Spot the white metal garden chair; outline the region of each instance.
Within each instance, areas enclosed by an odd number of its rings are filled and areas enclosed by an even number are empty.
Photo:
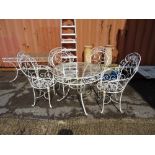
[[[48,61],[49,65],[53,68],[56,68],[54,67],[62,63],[69,63],[74,62],[76,61],[76,57],[75,57],[69,52],[68,51],[66,52],[64,48],[62,51],[62,48],[56,48],[52,50],[51,51],[49,54]],[[63,96],[65,97],[66,95],[65,86],[62,81],[61,85],[62,83]],[[62,96],[62,99],[58,99],[58,101],[62,100],[63,98]],[[55,88],[54,86],[54,91],[56,91]],[[60,87],[60,82],[59,84],[59,89]],[[53,75],[54,77],[54,74]],[[56,84],[56,81],[55,82]],[[68,90],[67,91],[68,93]]]
[[[107,63],[109,59],[108,55],[106,51],[106,48],[102,46],[98,46],[100,47],[95,47],[92,49],[90,58],[91,60],[90,62],[94,64],[99,64],[102,71],[104,72],[107,68],[107,66],[108,68]],[[98,98],[100,95],[100,91],[96,92],[95,87],[96,89],[96,83],[94,83],[88,86],[90,87],[89,91],[91,92],[93,90],[97,96]]]
[[[58,47],[53,49],[49,52],[48,61],[49,66],[53,68],[57,65],[61,63],[68,62],[73,62],[77,61],[77,56],[73,55],[71,52],[66,50],[66,48]],[[56,94],[55,85],[53,88],[54,94]],[[63,59],[62,57],[63,55]],[[62,53],[64,54],[61,54]]]
[[[56,65],[62,64],[61,63],[76,62],[77,60],[77,56],[73,55],[72,53],[68,51],[64,48],[60,47],[58,47],[53,49],[49,52],[48,61],[49,67],[50,65],[53,69]],[[63,88],[63,96],[67,96],[65,94],[65,86],[63,85],[62,84]],[[53,88],[54,93],[56,94],[55,85]],[[60,82],[59,84],[59,89],[60,87]],[[55,82],[56,84],[56,81]],[[58,100],[59,102],[59,99]]]
[[[122,95],[127,85],[132,78],[138,70],[141,59],[141,57],[137,52],[129,54],[125,57],[125,59],[120,62],[119,67],[114,68],[109,70],[105,73],[101,74],[101,78],[97,85],[98,90],[102,92],[103,94],[103,105],[101,113],[105,112],[104,111],[104,105],[112,101],[112,102],[120,104],[119,105],[119,109],[122,114],[123,112],[121,106]]]
[[[52,107],[50,101],[50,87],[53,87],[55,85],[53,77],[51,68],[47,66],[42,65],[38,65],[36,60],[28,55],[26,55],[22,52],[19,52],[17,55],[17,59],[20,69],[23,73],[28,79],[32,88],[33,88],[34,100],[34,102],[32,106],[35,106],[37,98],[44,97],[49,100],[49,105],[51,109]],[[38,97],[36,90],[39,90]],[[45,95],[48,94],[48,96]]]

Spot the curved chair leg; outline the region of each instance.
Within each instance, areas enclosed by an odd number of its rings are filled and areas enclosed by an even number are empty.
[[[55,86],[54,84],[53,89],[54,95],[56,95]]]
[[[121,92],[119,100],[119,109],[122,114],[123,112],[121,106],[122,94],[124,92]]]
[[[49,103],[49,107],[52,108],[50,101],[51,97],[50,99],[50,88],[47,88],[48,95]]]
[[[63,98],[65,95],[65,89],[64,85],[62,85],[63,87]]]
[[[103,91],[103,104],[101,113],[105,112],[104,111],[104,106],[105,102],[104,104],[106,92]]]
[[[57,93],[56,93],[55,84],[53,85],[53,92],[54,92],[54,95],[57,95]],[[53,74],[53,79],[55,79]],[[55,82],[54,82],[55,83]]]
[[[84,105],[82,93],[80,93],[80,97],[83,109],[86,116],[89,114],[87,113]]]
[[[36,98],[35,89],[33,88],[34,99],[34,103],[31,105],[34,107],[36,103]]]

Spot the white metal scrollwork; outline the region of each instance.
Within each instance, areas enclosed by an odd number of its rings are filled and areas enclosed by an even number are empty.
[[[109,58],[106,52],[107,49],[105,47],[99,46],[100,47],[95,47],[92,49],[91,62],[93,63],[104,64],[104,66],[107,66],[108,63],[107,63],[109,59]]]
[[[46,98],[46,93],[48,93],[49,106],[52,107],[50,101],[50,87],[53,87],[55,85],[51,68],[47,66],[39,65],[38,65],[36,60],[28,55],[26,55],[22,52],[19,52],[17,55],[17,61],[20,68],[20,69],[28,79],[33,89],[34,97],[34,102],[33,106],[34,106],[36,102],[36,98],[39,98],[43,96]],[[39,91],[38,97],[36,94],[36,90],[40,90]]]
[[[137,52],[129,54],[120,62],[119,67],[114,68],[102,73],[101,76],[100,82],[97,83],[97,87],[103,94],[103,107],[101,113],[105,112],[104,111],[104,104],[108,103],[111,101],[118,103],[119,103],[119,109],[121,113],[123,112],[121,106],[122,94],[128,83],[132,78],[138,70],[139,65],[141,60],[141,57]],[[108,101],[105,100],[109,99],[108,100]]]

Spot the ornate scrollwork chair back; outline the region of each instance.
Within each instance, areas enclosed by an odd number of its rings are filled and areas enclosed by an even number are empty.
[[[52,54],[51,60],[50,58],[51,63],[50,61],[52,67],[54,68],[56,66],[63,63],[73,62],[73,61],[72,57],[69,56],[71,56],[69,52],[63,51],[61,51],[57,52],[59,51],[55,52]],[[55,72],[57,71],[56,69]],[[69,64],[68,66],[70,66]],[[65,72],[64,73],[65,75]]]
[[[68,54],[66,52],[60,51],[61,52],[57,52],[53,54],[52,59],[52,66],[54,66],[59,65],[59,64],[68,62]]]
[[[38,65],[36,60],[28,55],[24,54],[24,52],[19,52],[17,55],[17,61],[19,66],[21,70],[24,74],[25,76],[29,77],[29,78],[33,76],[33,77],[37,77],[38,75],[38,71],[37,69]]]
[[[135,74],[138,70],[141,59],[141,55],[140,57],[139,53],[135,52],[133,53],[131,53],[126,56],[125,59],[122,60],[119,65],[121,76],[120,78],[123,78],[124,75],[124,78],[128,78],[131,79]]]
[[[69,50],[68,52],[66,48],[57,47],[59,48],[55,48],[50,51],[49,54],[48,58],[48,62],[51,67],[55,67],[57,65],[61,63],[70,62],[74,62],[77,58],[75,55],[74,58],[72,57],[73,55]]]
[[[57,52],[58,53],[62,51],[62,48],[60,47],[58,47],[53,49],[49,52],[48,61],[49,64],[52,68],[54,66],[53,61],[53,54],[54,56]]]
[[[106,48],[101,46],[97,47],[95,47],[92,49],[91,62],[91,63],[95,63],[102,64],[106,65],[106,63],[108,60],[109,59],[107,53],[106,52]]]

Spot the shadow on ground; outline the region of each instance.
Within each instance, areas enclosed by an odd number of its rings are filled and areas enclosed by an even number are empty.
[[[137,74],[130,83],[130,86],[141,95],[144,100],[154,109],[155,109],[155,79],[147,79],[147,80],[143,77],[141,75]]]

